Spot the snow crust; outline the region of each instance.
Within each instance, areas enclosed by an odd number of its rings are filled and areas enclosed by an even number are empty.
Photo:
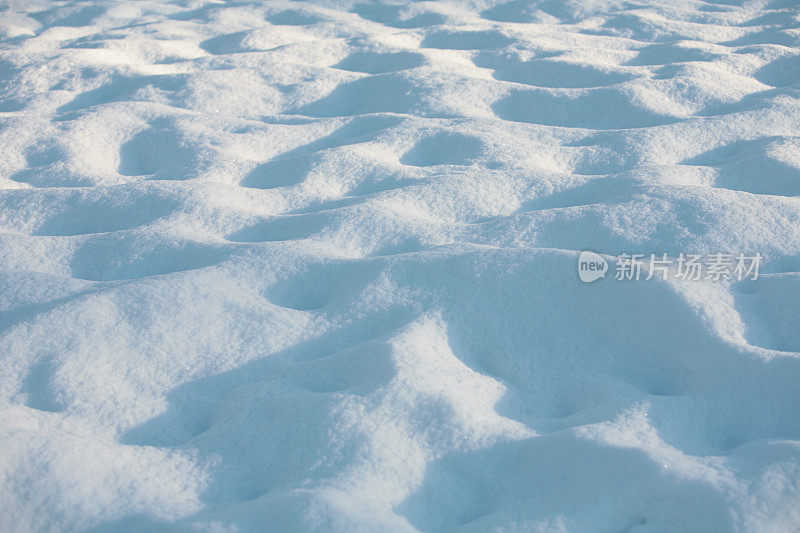
[[[800,529],[800,7],[796,0],[616,0],[268,1],[2,1],[0,14],[0,531],[444,531],[788,531]],[[701,281],[579,282],[575,262],[582,249],[603,253],[760,252],[764,257],[760,279],[741,283]]]

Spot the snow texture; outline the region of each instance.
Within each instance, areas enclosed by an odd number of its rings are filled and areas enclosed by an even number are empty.
[[[0,531],[798,531],[800,524],[800,5],[794,0],[559,0],[81,1],[1,0],[0,19]],[[758,281],[661,281],[580,283],[575,264],[582,249],[613,259],[622,253],[759,252],[765,257]]]

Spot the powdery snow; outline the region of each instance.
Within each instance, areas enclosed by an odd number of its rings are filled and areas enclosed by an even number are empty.
[[[142,530],[261,531],[550,531],[787,531],[800,529],[800,3],[794,0],[488,0],[396,1],[1,1],[0,24],[0,531]],[[761,253],[764,259],[757,281],[579,281],[576,267],[582,249],[605,254],[613,268],[620,253]]]

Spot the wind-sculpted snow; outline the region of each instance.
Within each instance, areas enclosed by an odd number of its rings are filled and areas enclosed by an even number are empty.
[[[4,1],[0,9],[0,529],[4,531],[146,530],[261,531],[548,531],[790,531],[800,529],[800,4],[792,0],[560,1],[549,0],[355,1]],[[756,281],[580,281],[575,270],[582,249],[603,254],[614,268],[621,253],[761,253],[764,259]]]

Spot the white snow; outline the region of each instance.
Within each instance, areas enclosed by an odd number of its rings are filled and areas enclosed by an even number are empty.
[[[6,0],[0,1],[0,530],[5,531],[488,531],[792,531],[800,529],[800,2],[793,0],[330,0],[310,1]],[[579,281],[576,260],[583,249],[599,252],[615,266],[621,253],[761,253],[764,259],[757,281]]]

